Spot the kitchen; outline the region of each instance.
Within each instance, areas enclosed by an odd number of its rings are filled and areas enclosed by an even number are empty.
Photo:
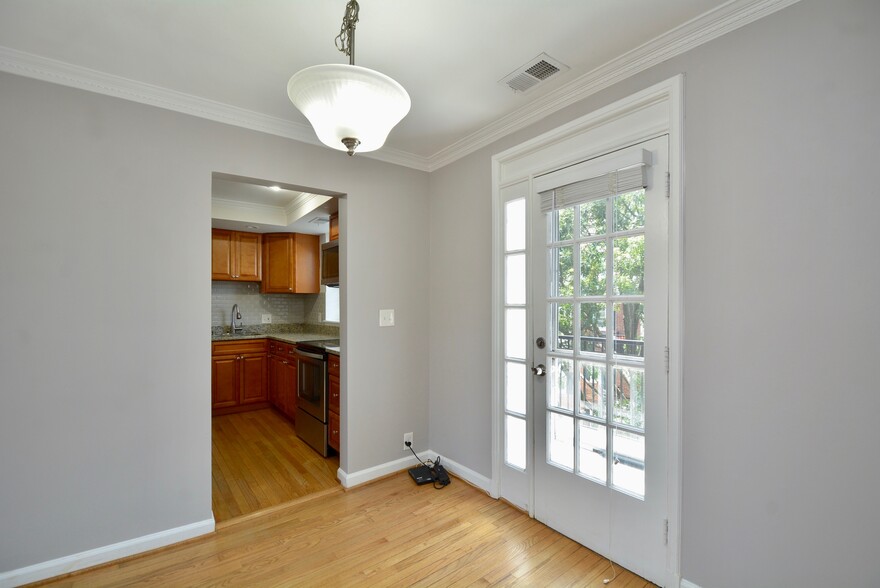
[[[215,520],[221,522],[336,487],[340,448],[339,231],[337,197],[319,195],[271,182],[214,173],[212,185],[212,378],[212,504]]]

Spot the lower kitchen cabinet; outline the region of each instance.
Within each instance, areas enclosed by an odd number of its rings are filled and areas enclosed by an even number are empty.
[[[275,341],[269,341],[269,363],[270,367],[269,398],[270,404],[292,421],[295,421],[297,390],[297,369],[294,346]]]
[[[212,414],[222,414],[268,407],[268,366],[265,340],[244,340],[242,341],[216,342],[212,343]]]
[[[339,356],[332,353],[328,355],[328,422],[329,426],[328,437],[328,444],[338,452],[340,447],[340,360]]]

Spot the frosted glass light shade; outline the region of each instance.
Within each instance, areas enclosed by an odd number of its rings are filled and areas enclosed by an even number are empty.
[[[327,64],[309,67],[294,74],[288,82],[288,95],[293,104],[308,118],[321,142],[332,148],[347,152],[347,148],[342,141],[345,137],[359,139],[358,152],[372,151],[382,147],[391,129],[409,112],[411,105],[410,97],[401,85],[390,77],[370,69],[346,64]]]

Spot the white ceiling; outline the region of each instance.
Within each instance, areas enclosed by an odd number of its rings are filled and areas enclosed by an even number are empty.
[[[292,232],[312,234],[327,234],[329,229],[329,216],[338,210],[338,199],[334,197],[303,192],[292,186],[214,172],[212,180],[212,227],[258,233],[277,232]]]
[[[797,1],[787,0],[362,0],[356,35],[356,63],[390,75],[406,88],[412,99],[411,113],[393,130],[381,151],[359,155],[432,171],[626,77]],[[333,44],[348,0],[0,0],[0,70],[99,92],[320,145],[309,124],[287,98],[286,83],[292,74],[314,64],[348,62]],[[267,181],[214,174],[211,222],[214,227],[259,232],[286,231],[325,234],[329,225],[312,221],[326,218],[339,207],[335,197],[304,193],[291,185],[272,192]],[[499,80],[543,54],[569,67],[524,93],[515,93]]]
[[[383,157],[431,170],[484,136],[495,136],[531,119],[523,114],[536,107],[545,114],[565,105],[561,98],[574,85],[612,65],[623,64],[619,56],[647,47],[656,55],[663,39],[692,45],[727,31],[715,24],[723,17],[746,23],[795,0],[643,0],[361,0],[356,39],[356,63],[385,73],[400,82],[412,96],[412,111],[390,134]],[[39,77],[37,70],[64,69],[66,78],[101,78],[90,90],[136,84],[140,95],[174,91],[165,101],[185,106],[194,100],[202,111],[232,109],[239,119],[253,117],[252,127],[314,140],[306,119],[287,101],[286,82],[293,73],[312,64],[347,62],[335,47],[346,0],[77,0],[1,0],[0,5],[0,69]],[[543,52],[572,68],[519,95],[497,81]]]

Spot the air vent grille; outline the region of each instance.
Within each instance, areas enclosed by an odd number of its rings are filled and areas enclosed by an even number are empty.
[[[542,60],[527,69],[525,73],[526,73],[542,81],[554,74],[560,71],[560,69],[544,60]]]
[[[544,53],[520,67],[498,82],[504,84],[516,92],[524,92],[528,90],[561,71],[567,71],[569,67],[554,59]]]

